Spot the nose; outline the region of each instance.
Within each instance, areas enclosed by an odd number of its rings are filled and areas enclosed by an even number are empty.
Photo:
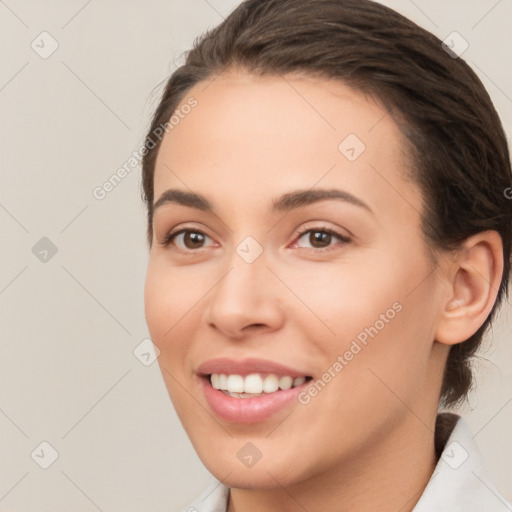
[[[278,293],[279,288],[272,273],[267,267],[264,257],[260,256],[256,261],[249,264],[234,254],[230,269],[212,290],[206,314],[209,326],[217,330],[227,337],[239,340],[251,334],[269,332],[279,329],[284,323],[283,307]]]

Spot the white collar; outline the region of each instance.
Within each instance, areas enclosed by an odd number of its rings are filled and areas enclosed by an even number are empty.
[[[512,505],[502,496],[493,483],[485,465],[481,454],[469,426],[463,418],[459,417],[457,422],[447,441],[434,471],[420,499],[412,512],[488,512],[512,512]]]
[[[456,423],[445,445],[440,458],[428,483],[420,499],[412,512],[512,512],[512,505],[499,492],[494,485],[486,468],[479,450],[468,425],[463,418],[457,417]],[[229,494],[229,488],[215,479],[210,485],[186,511],[193,510],[197,512],[226,512]]]

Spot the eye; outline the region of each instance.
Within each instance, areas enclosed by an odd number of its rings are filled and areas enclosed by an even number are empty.
[[[184,228],[177,231],[168,233],[165,238],[162,244],[165,248],[170,245],[175,245],[179,250],[186,251],[205,248],[206,239],[212,240],[210,237],[201,231],[188,228]]]
[[[351,242],[350,238],[332,229],[324,227],[318,227],[305,230],[298,233],[296,241],[292,246],[297,247],[325,250],[329,248],[337,241],[345,244]],[[172,245],[178,250],[188,252],[208,247],[207,240],[213,241],[210,237],[200,230],[187,228],[183,228],[179,230],[170,232],[166,235],[162,244],[165,247]],[[303,243],[310,244],[304,247]],[[215,244],[210,243],[210,246]]]
[[[351,239],[335,230],[324,227],[318,227],[316,228],[311,228],[303,231],[298,234],[298,238],[294,245],[294,246],[305,247],[300,245],[299,241],[303,238],[305,242],[310,244],[308,247],[306,244],[306,248],[319,249],[327,249],[331,247],[333,242],[339,241],[343,244],[350,243]]]

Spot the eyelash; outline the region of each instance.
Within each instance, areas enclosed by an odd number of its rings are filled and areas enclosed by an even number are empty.
[[[305,234],[312,232],[320,232],[329,234],[340,240],[342,244],[347,244],[351,242],[350,238],[333,229],[322,226],[323,227],[316,227],[308,228],[293,234],[296,240],[300,240]],[[183,228],[175,232],[171,231],[165,235],[165,237],[161,245],[164,247],[169,247],[176,237],[181,234],[190,232],[202,234],[206,237],[211,238],[201,230],[190,228]],[[336,246],[330,246],[322,248],[305,248],[314,250],[318,252],[325,252],[334,249]],[[185,252],[197,252],[203,248],[202,247],[196,250],[192,249],[185,250],[180,248],[174,247],[173,250]]]

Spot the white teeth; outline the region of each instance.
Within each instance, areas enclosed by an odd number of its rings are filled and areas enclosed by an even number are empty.
[[[220,389],[219,383],[220,377],[220,375],[218,374],[212,374],[211,377],[211,381],[212,387],[214,387],[216,389]]]
[[[291,389],[293,382],[293,378],[289,376],[284,376],[279,379],[279,385],[280,389],[285,390]]]
[[[227,390],[231,392],[237,393],[241,393],[245,392],[244,387],[244,379],[242,376],[238,375],[229,375],[227,378]]]
[[[306,377],[299,377],[283,376],[279,377],[275,374],[270,374],[263,376],[257,373],[253,373],[244,377],[236,374],[211,374],[210,379],[211,385],[216,389],[227,392],[227,394],[233,394],[232,396],[243,398],[240,394],[259,395],[263,393],[270,393],[278,391],[278,389],[285,390],[301,385],[306,381]]]
[[[263,382],[263,390],[265,393],[269,393],[277,391],[279,388],[279,380],[276,374],[271,374],[267,376],[266,376]]]
[[[262,393],[263,389],[263,382],[259,374],[251,374],[246,376],[244,382],[244,392],[247,393],[258,394]]]
[[[306,378],[304,377],[298,377],[293,380],[293,387],[296,387],[303,384],[305,382]]]

